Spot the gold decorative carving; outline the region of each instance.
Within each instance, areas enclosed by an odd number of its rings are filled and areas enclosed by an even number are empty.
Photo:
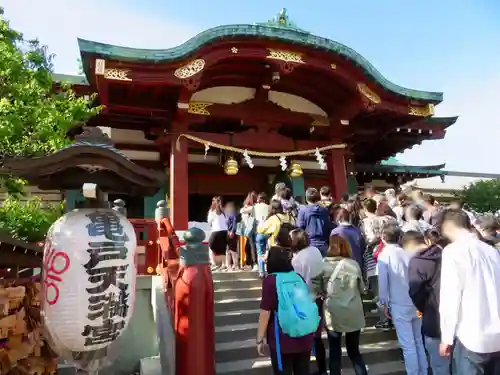
[[[231,51],[233,54],[237,54],[238,52],[238,48],[234,47],[233,48],[232,46]]]
[[[357,86],[359,92],[367,99],[373,104],[377,104],[381,103],[381,99],[379,95],[372,91],[366,84],[362,83],[358,83]]]
[[[411,106],[411,105],[408,107],[409,111],[408,110],[409,115],[425,117],[429,117],[433,115],[434,115],[434,104],[428,104],[424,106]]]
[[[115,69],[114,68],[110,69],[106,69],[104,73],[104,78],[112,80],[131,81],[133,81],[127,76],[128,74],[128,70],[119,69]]]
[[[193,76],[200,72],[204,69],[205,65],[205,61],[202,59],[196,59],[185,65],[175,70],[174,75],[176,77],[180,79],[185,79]]]
[[[303,54],[294,52],[279,50],[271,49],[267,49],[269,50],[269,54],[266,58],[278,60],[289,62],[304,64],[305,63],[302,58]]]
[[[331,69],[336,70],[337,69],[337,65],[335,63],[331,63],[331,66],[330,64]]]
[[[311,122],[311,126],[316,127],[325,127],[330,125],[328,118],[323,116],[314,115],[310,116],[314,119],[312,123]]]
[[[188,108],[188,113],[200,115],[210,115],[210,113],[207,108],[213,104],[214,103],[204,102],[190,102]]]
[[[96,59],[95,62],[95,75],[101,75],[101,76],[105,74],[105,60],[103,59]]]

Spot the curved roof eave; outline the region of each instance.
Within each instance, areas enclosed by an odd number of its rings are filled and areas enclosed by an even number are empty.
[[[432,124],[442,125],[444,127],[442,128],[446,128],[454,124],[455,124],[458,119],[458,116],[453,116],[451,117],[431,117],[424,120],[425,123]]]
[[[197,50],[204,46],[224,39],[245,38],[252,37],[279,41],[298,45],[339,55],[349,60],[364,71],[366,75],[390,92],[415,100],[431,102],[435,104],[440,103],[443,99],[443,93],[416,90],[400,86],[388,80],[364,57],[352,49],[342,44],[332,40],[316,36],[300,30],[291,28],[284,28],[260,24],[254,25],[237,24],[219,26],[203,31],[180,45],[169,49],[138,49],[111,45],[80,39],[78,41],[81,53],[87,53],[96,54],[122,60],[152,62],[167,62],[181,60],[191,55]]]
[[[446,165],[444,162],[443,164],[426,166],[400,165],[381,164],[367,165],[360,165],[359,168],[360,171],[370,171],[390,173],[406,173],[428,175],[442,175],[445,173],[443,169]]]

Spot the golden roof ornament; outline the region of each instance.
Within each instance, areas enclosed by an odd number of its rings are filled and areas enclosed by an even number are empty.
[[[309,34],[309,32],[298,27],[288,16],[286,8],[284,8],[270,20],[266,21],[268,22],[257,23],[257,25],[279,28],[284,29],[288,29],[305,34]]]

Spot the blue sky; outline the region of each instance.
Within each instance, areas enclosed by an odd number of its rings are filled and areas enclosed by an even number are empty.
[[[7,18],[11,19],[12,25],[30,37],[38,37],[56,56],[56,71],[60,73],[73,73],[77,71],[78,51],[76,37],[133,47],[152,48],[164,48],[176,45],[206,28],[224,24],[261,22],[271,18],[284,6],[295,23],[314,34],[332,39],[348,45],[366,57],[388,78],[397,84],[413,88],[444,92],[444,101],[437,109],[437,115],[448,116],[459,115],[460,119],[448,132],[445,140],[425,142],[397,157],[403,162],[416,165],[447,163],[447,169],[479,172],[500,173],[500,164],[496,159],[496,151],[500,143],[500,46],[500,0],[427,0],[409,1],[395,0],[307,1],[289,0],[280,2],[257,0],[174,1],[170,0],[3,0]]]

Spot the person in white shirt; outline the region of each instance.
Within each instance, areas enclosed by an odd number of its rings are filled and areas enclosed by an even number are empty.
[[[255,243],[256,247],[258,268],[259,274],[262,278],[265,274],[265,256],[267,248],[268,235],[263,234],[259,234],[258,231],[259,227],[264,223],[269,215],[270,206],[267,202],[267,196],[264,192],[259,193],[257,198],[257,202],[254,206],[254,213],[256,222],[256,226],[257,230]]]
[[[418,316],[417,311],[409,295],[408,266],[412,254],[406,251],[398,245],[402,231],[396,223],[386,223],[382,229],[382,237],[385,247],[378,257],[379,300],[387,316],[391,318],[397,333],[398,340],[403,353],[406,371],[407,375],[427,375],[428,364],[422,337],[422,322]]]
[[[210,261],[212,266],[212,270],[218,269],[218,263],[222,263],[224,260],[228,242],[228,228],[225,214],[222,205],[222,201],[221,197],[217,196],[213,198],[208,215],[207,221],[211,228],[211,233],[208,240]]]
[[[453,210],[461,210],[467,214],[471,223],[475,221],[475,217],[474,214],[469,211],[466,210],[464,206],[465,206],[465,204],[462,200],[458,199],[455,199],[451,201],[449,205],[449,208]]]
[[[432,227],[428,223],[423,220],[423,210],[419,206],[415,205],[410,205],[412,206],[407,207],[404,214],[406,222],[402,226],[402,231],[405,232],[412,231],[416,231],[423,234]]]
[[[407,195],[403,193],[400,193],[396,198],[397,203],[395,207],[392,208],[394,213],[396,214],[396,217],[399,224],[401,227],[404,223],[404,219],[405,207],[408,206],[408,201],[409,199]]]
[[[275,193],[271,199],[272,200],[278,200],[282,199],[280,198],[282,191],[284,191],[286,188],[287,187],[285,183],[281,182],[277,182],[275,186]]]
[[[384,194],[391,209],[393,209],[397,206],[397,202],[395,189],[390,188],[392,189],[387,189]]]
[[[440,307],[441,342],[440,351],[442,356],[450,356],[453,350],[452,360],[452,373],[458,375],[495,375],[500,374],[500,252],[496,249],[482,241],[471,232],[472,228],[469,216],[461,209],[450,209],[444,212],[442,227],[442,234],[452,242],[443,249],[440,291]]]

